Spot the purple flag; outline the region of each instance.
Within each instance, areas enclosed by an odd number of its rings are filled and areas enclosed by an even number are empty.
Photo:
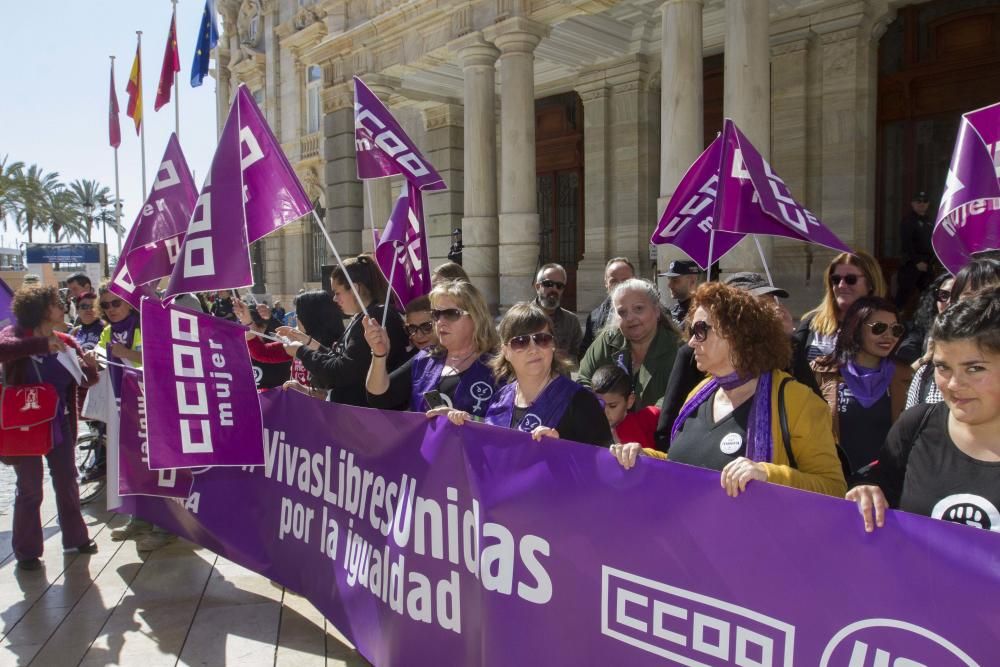
[[[242,83],[237,90],[236,100],[239,116],[240,153],[244,187],[247,235],[248,241],[252,243],[311,212],[313,207],[294,171],[247,87]]]
[[[412,182],[408,182],[406,191],[400,194],[385,229],[378,240],[375,252],[376,261],[387,279],[392,275],[392,288],[404,307],[413,300],[430,292],[431,283],[426,235],[423,218],[422,193]],[[397,269],[392,273],[392,265],[395,260]]]
[[[263,463],[260,407],[243,326],[213,316],[144,299],[142,303],[143,367],[147,403],[156,407],[147,416],[150,469],[258,465]]]
[[[145,495],[186,499],[190,493],[194,477],[187,469],[150,470],[148,463],[147,430],[147,412],[141,377],[138,371],[127,369],[123,372],[118,449],[118,462],[119,495]]]
[[[932,238],[934,250],[942,264],[953,274],[958,272],[974,252],[1000,248],[1000,148],[1000,103],[963,114]]]
[[[152,285],[144,285],[135,281],[131,276],[125,255],[125,251],[130,248],[138,227],[134,224],[127,234],[122,248],[124,253],[119,257],[108,284],[109,290],[130,304],[133,308],[139,309],[142,297],[158,299]]]
[[[732,121],[726,118],[723,132],[695,162],[685,175],[665,209],[650,241],[656,245],[669,243],[682,249],[703,268],[722,257],[748,233],[786,237],[850,253],[850,248],[839,239],[810,212],[792,197],[786,185]],[[709,258],[709,244],[714,246]]]
[[[431,164],[424,157],[386,107],[359,77],[354,77],[355,91],[355,122],[357,171],[359,179],[379,178],[399,174],[403,175],[409,183],[414,183],[419,190],[437,190],[446,189],[446,184]]]
[[[241,145],[237,96],[233,102],[208,174],[189,223],[165,295],[165,299],[183,293],[232,289],[249,286],[253,284],[243,200],[243,181],[241,169]]]
[[[13,298],[13,291],[7,283],[0,277],[0,329],[14,322],[11,306]]]
[[[460,427],[412,413],[392,413],[315,401],[295,392],[272,391],[261,395],[266,431],[264,465],[251,470],[214,468],[197,474],[191,495],[184,504],[145,497],[126,498],[123,507],[304,595],[375,665],[628,665],[868,667],[886,666],[984,667],[995,665],[1000,632],[994,600],[1000,592],[1000,534],[890,510],[883,528],[866,535],[854,503],[756,481],[737,500],[720,490],[718,472],[643,457],[632,470],[623,471],[606,449],[551,439],[540,446],[527,434],[472,422]]]

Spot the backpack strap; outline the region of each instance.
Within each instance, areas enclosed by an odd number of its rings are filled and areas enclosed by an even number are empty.
[[[783,445],[789,464],[792,468],[797,468],[796,460],[791,447],[791,436],[788,421],[785,399],[785,385],[793,380],[787,376],[781,382],[779,386],[778,399],[778,412]]]

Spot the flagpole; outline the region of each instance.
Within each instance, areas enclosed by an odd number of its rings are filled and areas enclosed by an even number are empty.
[[[140,65],[139,72],[140,81],[138,82],[139,106],[142,110],[143,116],[140,123],[141,163],[142,187],[142,195],[144,198],[147,194],[146,166],[145,143],[145,113],[143,95],[143,89],[141,79],[142,74],[141,61],[141,40],[142,30],[136,31],[138,41],[137,44]],[[122,246],[121,227],[119,226],[117,233],[118,252],[120,256]]]
[[[710,231],[709,249],[708,260],[707,275],[706,282],[711,282],[712,276],[712,267],[713,261],[712,259],[714,247],[714,239],[715,235],[714,220],[713,222],[713,226]]]
[[[771,287],[774,287],[774,283],[764,254],[757,234],[752,234],[757,250],[762,262],[768,282]]]
[[[394,252],[388,283],[388,288],[386,302],[383,314],[381,326],[384,329],[386,325],[387,315],[390,309],[392,294],[395,292],[393,288],[393,281],[399,257],[399,246],[394,244],[393,246]]]
[[[364,204],[365,216],[368,220],[369,228],[369,232],[371,236],[374,250],[374,231],[375,231],[372,205],[373,199],[370,190],[370,179],[363,179],[365,200]]]
[[[114,168],[115,190],[115,209],[116,231],[121,228],[121,211],[120,194],[119,171],[118,147],[114,146]],[[104,265],[105,277],[109,277],[110,273],[109,266],[107,259],[106,228],[106,222],[104,222],[105,228],[105,234],[104,238],[105,244],[105,260]],[[110,58],[113,73],[115,56],[111,55]],[[118,253],[120,256],[120,246]]]
[[[364,313],[365,317],[371,318],[370,316],[341,258],[338,251],[333,242],[332,239],[319,218],[314,208],[311,212],[313,219],[319,227],[334,255],[337,262],[344,274],[344,276],[348,283],[358,304]]]
[[[180,136],[179,129],[179,95],[180,87],[178,81],[178,73],[176,70],[173,74],[173,83],[175,99],[175,132],[179,140]],[[176,15],[178,0],[171,0],[173,7],[173,15],[172,22],[174,39],[176,39]]]

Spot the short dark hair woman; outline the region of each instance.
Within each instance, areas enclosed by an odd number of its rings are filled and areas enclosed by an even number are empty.
[[[531,433],[533,438],[552,437],[602,446],[608,446],[613,439],[601,405],[592,392],[569,379],[570,363],[556,351],[552,322],[543,310],[534,303],[519,303],[510,308],[499,324],[500,352],[492,363],[497,382],[506,384],[496,393],[484,419],[485,423]],[[472,417],[466,411],[450,410],[447,416],[453,423],[460,424]]]
[[[55,287],[27,287],[16,291],[12,304],[15,324],[0,330],[0,354],[6,386],[41,383],[53,384],[59,397],[52,433],[53,447],[46,457],[54,490],[64,549],[85,553],[96,553],[96,546],[89,538],[87,527],[81,515],[75,456],[77,417],[77,388],[91,386],[97,379],[97,365],[93,352],[84,353],[72,337],[55,330],[55,326],[65,318],[64,307]],[[43,548],[43,535],[40,516],[43,488],[43,470],[40,456],[2,457],[2,462],[14,467],[17,479],[12,544],[19,569],[38,570]],[[58,356],[68,349],[78,358],[83,375],[80,383]]]
[[[709,282],[696,290],[687,321],[697,366],[710,377],[692,392],[674,423],[669,452],[669,460],[721,471],[721,485],[731,497],[740,494],[751,480],[766,481],[839,497],[846,486],[833,441],[828,408],[816,394],[784,372],[791,354],[791,343],[774,308],[737,288]],[[643,450],[632,443],[612,446],[612,452],[624,467],[631,468],[640,452],[662,459],[668,456],[656,450]],[[782,422],[788,426],[786,437]]]
[[[905,412],[892,428],[878,456],[878,461],[862,484],[851,489],[846,498],[857,502],[867,532],[884,525],[886,508],[891,508],[1000,532],[1000,356],[1000,288],[995,288],[954,304],[938,316],[932,331],[935,343],[933,353],[936,381],[944,399],[942,403],[919,405]]]

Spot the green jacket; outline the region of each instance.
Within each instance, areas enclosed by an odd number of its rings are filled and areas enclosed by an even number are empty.
[[[631,369],[636,397],[635,409],[650,406],[661,407],[670,374],[680,342],[673,329],[660,325],[642,364],[638,369],[633,368],[629,344],[619,329],[604,329],[588,349],[580,365],[578,382],[586,386],[590,386],[590,379],[597,369],[605,365],[620,362],[626,368]]]

